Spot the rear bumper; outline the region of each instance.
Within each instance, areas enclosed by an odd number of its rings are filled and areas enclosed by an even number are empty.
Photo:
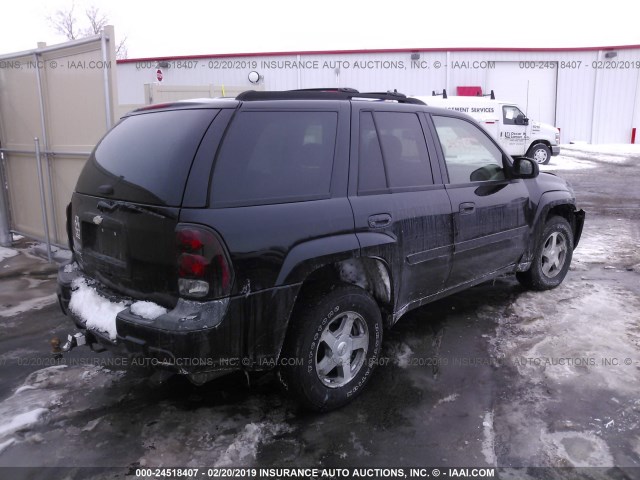
[[[560,154],[560,146],[558,145],[552,145],[551,148],[551,154],[552,156],[556,156]]]
[[[181,374],[222,373],[238,370],[268,370],[277,364],[291,310],[300,285],[268,289],[251,294],[209,302],[198,302],[179,300],[175,308],[152,321],[133,314],[128,306],[116,314],[117,337],[113,341],[106,334],[87,328],[84,320],[69,309],[72,292],[72,282],[83,275],[77,271],[68,274],[62,266],[58,274],[58,296],[60,305],[64,313],[70,316],[78,328],[86,332],[89,343],[95,342],[127,354],[135,359],[132,364],[167,369]],[[113,292],[103,294],[100,285],[95,285],[98,293],[112,301],[121,301],[126,299],[113,298]]]

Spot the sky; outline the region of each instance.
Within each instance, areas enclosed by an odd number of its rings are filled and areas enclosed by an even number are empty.
[[[518,0],[485,2],[464,0],[432,1],[324,0],[320,1],[286,0],[227,2],[194,0],[179,2],[164,2],[144,0],[20,0],[3,3],[0,31],[0,55],[35,48],[39,40],[51,45],[65,41],[46,20],[58,10],[68,10],[72,4],[82,27],[84,11],[90,6],[96,6],[107,15],[115,29],[117,42],[125,36],[129,58],[209,54],[293,51],[416,48],[507,47],[530,48],[608,46],[640,44],[640,27],[631,2],[616,0],[597,2],[566,0]]]

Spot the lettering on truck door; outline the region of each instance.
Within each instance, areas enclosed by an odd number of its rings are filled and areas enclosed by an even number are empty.
[[[499,134],[499,142],[511,156],[520,156],[525,155],[528,144],[528,129],[526,117],[522,111],[518,107],[511,105],[502,105],[502,127]]]

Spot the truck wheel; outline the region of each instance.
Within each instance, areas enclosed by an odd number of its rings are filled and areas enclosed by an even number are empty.
[[[340,285],[328,293],[303,302],[296,309],[284,348],[279,375],[283,387],[295,396],[305,408],[316,411],[326,411],[340,407],[348,403],[360,393],[372,374],[380,352],[382,340],[382,322],[380,310],[373,298],[361,288],[350,285]]]
[[[539,143],[532,146],[528,151],[526,156],[535,160],[539,164],[544,165],[548,164],[551,158],[551,151],[547,145],[542,143]]]
[[[517,278],[522,285],[533,290],[547,290],[557,287],[564,279],[571,263],[573,250],[573,233],[567,220],[562,217],[554,216],[548,220],[544,228],[540,241],[536,247],[535,255],[529,271],[516,273]]]

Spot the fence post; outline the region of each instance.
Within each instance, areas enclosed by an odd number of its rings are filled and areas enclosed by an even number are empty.
[[[12,238],[9,226],[9,207],[6,188],[7,186],[4,169],[4,160],[0,164],[0,246],[10,247],[12,243]]]
[[[47,160],[47,173],[49,181],[50,192],[50,199],[52,211],[54,236],[57,240],[58,235],[57,224],[57,218],[56,207],[54,199],[51,162],[48,151],[49,144],[48,137],[44,94],[43,81],[39,66],[40,58],[41,58],[37,52],[33,52],[34,62],[36,66],[35,70],[39,100],[41,129],[43,145],[45,150],[45,156]],[[38,48],[43,48],[47,44],[42,43],[38,43]]]
[[[34,137],[38,178],[39,183],[42,217],[46,237],[47,247],[47,253],[48,261],[51,262],[51,245],[48,222],[47,207],[46,209],[45,191],[43,178],[39,137]]]

